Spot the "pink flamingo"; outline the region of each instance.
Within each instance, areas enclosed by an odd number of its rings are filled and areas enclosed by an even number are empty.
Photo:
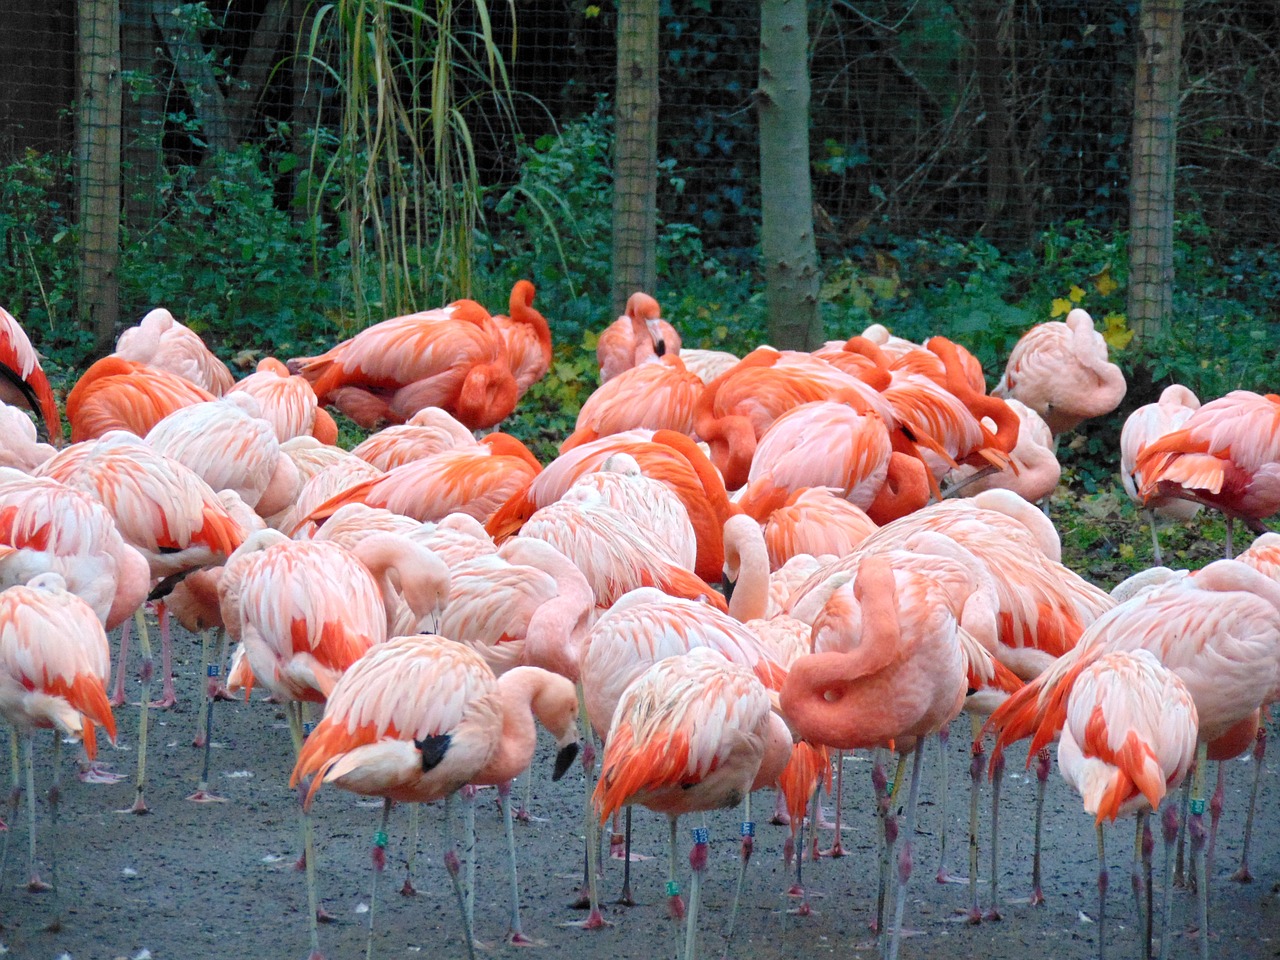
[[[338,431],[336,423],[330,414],[319,405],[316,395],[309,382],[302,377],[290,375],[288,368],[278,359],[268,357],[260,360],[254,373],[237,382],[227,393],[247,393],[258,401],[261,416],[271,424],[279,441],[283,444],[297,437],[309,436],[327,445],[336,444]]]
[[[654,297],[642,292],[635,292],[628,300],[624,313],[600,334],[597,343],[597,355],[601,384],[607,382],[626,370],[651,362],[668,354],[680,354],[681,339],[677,331],[661,317],[660,307]]]
[[[216,397],[224,394],[233,386],[234,378],[226,365],[213,354],[196,333],[176,320],[168,310],[158,307],[146,314],[138,324],[123,331],[118,338],[114,355],[123,359],[161,368],[179,376]]]
[[[62,442],[62,423],[56,400],[46,375],[41,367],[38,356],[25,331],[8,311],[0,306],[0,401],[13,405],[27,405],[41,421],[45,440],[57,444]]]
[[[1155,440],[1179,429],[1200,406],[1200,402],[1192,390],[1177,384],[1164,388],[1157,402],[1138,407],[1126,420],[1120,435],[1122,485],[1132,501],[1144,507],[1151,528],[1154,562],[1156,566],[1163,564],[1156,525],[1156,515],[1179,520],[1191,519],[1200,509],[1200,503],[1176,498],[1153,498],[1144,505],[1139,492],[1144,482],[1136,467],[1137,459],[1146,446]]]

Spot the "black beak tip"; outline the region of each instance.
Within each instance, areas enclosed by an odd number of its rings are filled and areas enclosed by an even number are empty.
[[[666,353],[666,346],[664,338],[656,341],[655,352],[658,357],[663,357]]]
[[[552,778],[553,782],[559,781],[571,767],[579,752],[579,744],[575,742],[562,747],[557,754],[553,770]]]

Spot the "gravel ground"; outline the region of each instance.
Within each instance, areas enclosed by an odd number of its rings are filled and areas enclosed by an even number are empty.
[[[21,958],[299,958],[307,956],[306,894],[302,875],[293,868],[300,847],[296,803],[287,783],[292,750],[282,708],[262,701],[217,704],[211,784],[228,802],[200,805],[183,799],[195,788],[201,753],[191,747],[200,685],[198,642],[178,630],[175,655],[180,705],[153,715],[148,817],[118,812],[132,804],[134,784],[86,785],[73,778],[76,747],[65,748],[59,836],[50,831],[44,795],[50,780],[50,733],[37,740],[41,862],[59,845],[64,913],[61,930],[49,932],[50,895],[26,892],[26,813],[16,816],[0,902],[0,951]],[[927,751],[916,840],[916,873],[909,890],[903,958],[1088,958],[1096,955],[1096,845],[1091,821],[1055,770],[1046,800],[1044,906],[1028,905],[1035,779],[1022,768],[1022,748],[1012,751],[1001,811],[1003,921],[968,927],[956,913],[968,904],[968,887],[935,882],[942,820],[936,749]],[[664,901],[666,822],[641,808],[635,811],[635,849],[653,857],[634,864],[635,908],[605,907],[612,927],[589,932],[560,926],[583,915],[569,907],[581,872],[583,784],[577,770],[558,783],[550,783],[551,745],[545,742],[535,762],[531,810],[543,820],[517,825],[525,931],[574,959],[678,957],[684,927],[667,919]],[[817,955],[874,957],[868,922],[876,896],[876,828],[870,813],[870,761],[860,754],[845,760],[845,858],[804,864],[815,912],[795,917],[782,850],[787,828],[764,823],[773,797],[757,795],[757,840],[732,955],[756,960]],[[1253,765],[1247,758],[1227,763],[1226,809],[1211,886],[1211,957],[1280,957],[1280,868],[1274,764],[1264,770],[1252,862],[1257,880],[1243,887],[1228,880],[1238,861]],[[413,869],[418,896],[401,897],[409,818],[404,807],[394,810],[378,915],[376,957],[465,957],[453,894],[440,860],[442,804],[422,813],[422,850]],[[364,955],[371,876],[369,851],[381,804],[326,787],[315,802],[322,901],[335,920],[321,927],[322,949],[330,959]],[[475,921],[484,956],[517,953],[503,942],[507,919],[504,845],[493,791],[483,791],[477,809],[480,857]],[[720,957],[737,866],[737,812],[723,811],[709,817],[711,852],[700,939],[703,956]],[[1133,955],[1139,950],[1128,868],[1134,836],[1131,820],[1109,830],[1111,955]],[[967,720],[960,718],[950,741],[949,867],[961,873],[967,866]],[[1172,957],[1198,956],[1193,897],[1176,890]],[[137,709],[121,709],[120,748],[104,747],[101,758],[132,775]],[[612,902],[621,886],[621,863],[612,860],[606,866],[601,891]],[[986,796],[983,792],[981,898],[988,898]],[[688,830],[681,829],[682,884],[688,888]]]

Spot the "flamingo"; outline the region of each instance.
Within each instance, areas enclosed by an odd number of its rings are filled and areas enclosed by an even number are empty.
[[[336,423],[330,414],[319,405],[315,392],[304,378],[290,375],[288,368],[278,359],[267,357],[259,361],[254,373],[237,382],[227,393],[247,393],[258,401],[261,416],[271,424],[281,444],[298,437],[309,436],[326,445],[336,444],[338,431]]]
[[[771,568],[779,569],[793,558],[801,555],[842,557],[850,553],[877,528],[877,524],[860,508],[826,487],[803,488],[792,493],[783,505],[770,512],[764,526],[764,534]]]
[[[672,431],[635,430],[586,443],[556,458],[522,490],[513,495],[486,523],[486,527],[498,541],[516,533],[535,511],[558,500],[586,473],[598,470],[612,456],[623,453],[633,458],[644,475],[663,482],[679,497],[694,528],[698,551],[693,571],[707,582],[719,582],[723,562],[723,525],[733,509],[720,476],[703,451],[690,437]]]
[[[970,465],[962,465],[950,473],[951,491],[963,488],[969,497],[985,490],[1000,488],[1010,490],[1031,503],[1041,503],[1056,489],[1061,476],[1061,466],[1055,452],[1052,434],[1043,419],[1033,410],[1014,398],[1004,401],[1020,420],[1017,443],[1009,453],[1010,464],[993,475],[978,476],[981,468]]]
[[[347,487],[311,511],[301,522],[321,522],[337,508],[355,502],[382,507],[421,521],[437,520],[454,513],[464,513],[483,522],[514,494],[528,485],[542,466],[521,442],[506,434],[494,433],[467,447],[450,449],[420,460],[412,461],[378,476]]]
[[[292,459],[302,481],[294,503],[284,510],[267,518],[269,525],[276,529],[290,532],[298,538],[313,535],[318,523],[308,519],[311,513],[347,490],[385,475],[379,468],[338,447],[325,447],[315,448],[294,446],[305,441],[317,443],[310,438],[297,438],[284,444],[281,449]]]
[[[445,797],[445,824],[449,837],[444,858],[459,903],[468,955],[474,960],[472,933],[466,917],[450,805],[453,794],[481,774],[494,758],[501,745],[504,710],[497,680],[477,652],[441,637],[405,636],[378,645],[353,663],[332,690],[323,718],[302,745],[290,779],[291,786],[306,786],[303,811],[308,811],[317,791],[326,782],[362,795],[384,797],[384,828],[376,839],[375,884],[385,842],[385,823],[392,802],[428,803]],[[319,956],[313,925],[312,960]],[[314,877],[310,875],[311,900],[315,902]],[[370,939],[376,895],[370,910]]]
[[[518,399],[524,395],[532,385],[544,377],[552,361],[552,338],[547,320],[533,305],[536,289],[530,281],[521,279],[515,283],[510,294],[508,315],[495,314],[492,319],[502,338],[511,370],[516,382]]]
[[[661,317],[660,307],[654,297],[642,292],[636,292],[629,297],[624,313],[599,335],[596,348],[601,385],[607,382],[626,370],[650,362],[667,354],[679,354],[681,347],[681,339],[677,331]]]
[[[60,444],[62,438],[62,423],[56,400],[46,375],[41,367],[38,355],[22,327],[8,311],[0,306],[0,401],[13,405],[27,405],[41,422],[42,440]]]
[[[755,785],[770,746],[789,754],[791,740],[780,718],[771,711],[767,689],[748,668],[725,658],[714,649],[700,648],[656,662],[624,689],[613,715],[593,802],[601,825],[620,807],[637,802],[670,818],[673,848],[679,815],[736,806],[743,802]],[[708,855],[708,838],[705,827],[693,830],[694,848],[689,860],[693,870],[685,939],[684,960],[695,960],[697,953],[696,933],[702,880]]]
[[[175,411],[156,424],[146,436],[147,443],[155,450],[189,467],[215,491],[232,490],[250,508],[265,518],[283,510],[296,499],[302,481],[292,460],[280,451],[280,444],[270,424],[260,417],[257,403],[250,395],[233,393],[221,400],[197,404]]]
[[[0,467],[13,468],[28,474],[53,456],[56,451],[52,445],[38,441],[39,435],[35,424],[28,415],[21,410],[0,401],[0,435],[5,437],[4,447],[0,451]]]
[[[1193,698],[1177,673],[1165,667],[1149,649],[1106,652],[1081,670],[1066,701],[1064,724],[1058,750],[1059,770],[1081,796],[1086,812],[1095,816],[1099,857],[1099,900],[1098,933],[1099,958],[1105,957],[1107,873],[1103,823],[1136,810],[1141,834],[1147,813],[1157,811],[1168,789],[1178,787],[1192,767],[1196,752],[1198,717]],[[1167,944],[1171,935],[1168,926],[1172,888],[1172,859],[1166,850],[1165,904],[1163,914],[1166,920],[1162,942]]]
[[[57,857],[51,859],[51,886],[40,879],[36,867],[36,814],[32,756],[34,728],[54,728],[54,783],[50,793],[50,817],[55,835],[58,828],[58,757],[62,735],[82,740],[90,761],[96,756],[95,729],[101,725],[114,744],[117,732],[105,689],[111,666],[107,637],[97,614],[85,601],[65,589],[65,582],[58,573],[49,572],[0,592],[0,711],[10,723],[26,732],[25,767],[30,830],[28,890],[54,890],[53,929],[59,922]]]
[[[869,558],[860,568],[853,592],[861,608],[862,639],[851,653],[816,653],[797,659],[779,693],[782,712],[792,730],[802,738],[839,749],[882,747],[893,741],[904,758],[909,741],[915,745],[904,839],[898,862],[899,883],[894,909],[893,929],[887,952],[888,960],[897,960],[907,887],[911,873],[916,807],[922,764],[921,739],[948,725],[962,710],[968,683],[954,618],[931,629],[917,629],[901,621],[895,572],[885,558]]]
[[[427,407],[410,417],[404,424],[388,426],[371,435],[351,450],[352,454],[366,461],[384,471],[452,449],[472,446],[476,442],[470,431],[447,412],[437,407]]]
[[[1239,390],[1200,406],[1178,429],[1149,442],[1135,460],[1135,471],[1143,476],[1139,493],[1144,503],[1160,503],[1169,497],[1205,504],[1222,512],[1227,520],[1226,556],[1233,555],[1232,534],[1234,521],[1239,518],[1256,533],[1266,532],[1261,520],[1280,510],[1280,396]]]
[[[196,333],[176,320],[168,310],[158,307],[146,314],[138,324],[123,331],[118,338],[114,355],[123,359],[160,368],[179,376],[216,397],[221,396],[233,386],[234,378],[226,365],[213,354]]]
[[[604,383],[590,396],[579,411],[574,432],[561,443],[559,452],[564,453],[592,440],[633,429],[668,430],[693,435],[694,409],[705,384],[698,376],[688,371],[680,357],[669,353],[656,362],[638,365],[622,372]]]
[[[1084,309],[1076,308],[1069,312],[1064,322],[1051,321],[1035,325],[1021,337],[1011,352],[1002,379],[992,392],[994,396],[1017,399],[1040,414],[1056,436],[1074,429],[1085,420],[1105,415],[1115,409],[1124,398],[1127,388],[1123,373],[1118,366],[1108,361],[1106,340],[1095,330],[1092,318]]]
[[[1201,956],[1208,958],[1207,878],[1205,874],[1203,814],[1204,781],[1208,744],[1224,736],[1261,706],[1280,695],[1280,672],[1276,669],[1280,644],[1280,586],[1244,563],[1220,559],[1192,575],[1173,575],[1148,586],[1094,621],[1071,652],[999,707],[986,724],[998,732],[993,758],[1011,741],[1032,735],[1032,753],[1048,743],[1065,722],[1065,704],[1081,672],[1107,651],[1147,649],[1181,678],[1194,700],[1200,725],[1190,830],[1199,886]]]
[[[1175,384],[1164,389],[1156,402],[1139,407],[1126,419],[1120,435],[1121,457],[1120,474],[1123,488],[1131,500],[1143,508],[1151,528],[1154,564],[1158,566],[1163,563],[1156,524],[1156,515],[1179,520],[1188,520],[1200,511],[1201,504],[1192,501],[1175,498],[1153,498],[1150,503],[1144,505],[1139,491],[1143,484],[1143,478],[1136,468],[1137,457],[1152,441],[1179,429],[1200,406],[1200,401],[1189,388]]]
[[[127,432],[112,430],[96,441],[71,445],[41,467],[40,474],[60,481],[97,499],[111,514],[125,542],[137,549],[146,558],[152,579],[163,580],[197,567],[215,565],[228,557],[240,545],[245,533],[213,490],[189,468],[153,450],[143,439]],[[141,713],[138,738],[138,782],[133,812],[148,812],[144,797],[147,724],[152,669],[150,644],[141,607],[134,612],[143,651]],[[162,645],[162,707],[176,703],[171,667],[171,645],[167,609],[161,604],[159,617]],[[119,670],[123,671],[127,655],[127,634],[122,630]]]
[[[445,407],[470,429],[490,428],[514,410],[519,389],[507,361],[506,348],[500,332],[485,309],[474,301],[458,300],[448,306],[381,321],[317,357],[291,359],[287,367],[310,382],[321,403],[335,406],[367,430],[381,421],[399,423],[426,406]]]
[[[164,417],[181,407],[214,399],[213,395],[182,377],[163,369],[113,356],[107,356],[93,364],[80,378],[67,396],[66,409],[73,442],[96,439],[113,430],[122,430],[143,436]]]

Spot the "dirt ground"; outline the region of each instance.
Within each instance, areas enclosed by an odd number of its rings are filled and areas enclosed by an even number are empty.
[[[191,747],[200,682],[198,642],[178,632],[175,663],[181,704],[153,715],[148,817],[118,812],[132,803],[136,709],[120,709],[120,748],[104,746],[102,758],[131,778],[117,785],[86,785],[72,777],[78,747],[65,748],[60,837],[48,830],[49,733],[37,738],[41,863],[59,843],[65,919],[59,932],[47,932],[51,897],[26,891],[26,813],[14,817],[7,869],[0,883],[0,951],[19,958],[302,958],[308,954],[305,883],[293,866],[300,846],[295,796],[286,786],[292,751],[283,711],[262,701],[217,704],[211,783],[229,802],[200,805],[183,799],[195,788],[201,753]],[[1096,848],[1092,823],[1055,769],[1046,803],[1044,906],[1028,905],[1035,777],[1022,769],[1022,748],[1011,754],[1001,813],[1003,922],[966,926],[956,913],[968,903],[968,887],[935,882],[942,819],[936,750],[927,751],[916,842],[917,871],[909,890],[903,958],[1088,958],[1096,955]],[[552,746],[545,742],[535,763],[531,809],[544,820],[517,825],[525,931],[575,959],[677,957],[682,951],[683,926],[666,919],[666,820],[639,808],[635,815],[635,849],[653,857],[634,864],[635,907],[606,906],[611,928],[591,932],[559,926],[583,915],[568,906],[581,875],[583,783],[578,768],[559,783],[551,783]],[[875,843],[868,757],[845,760],[845,858],[803,864],[815,907],[813,916],[795,917],[781,852],[788,829],[766,823],[773,797],[757,794],[757,839],[732,956],[759,960],[816,955],[875,956],[867,922],[875,905]],[[1264,769],[1252,862],[1257,880],[1246,887],[1228,881],[1240,852],[1252,765],[1248,759],[1228,762],[1226,806],[1211,886],[1212,957],[1280,957],[1280,830],[1274,761]],[[403,807],[393,812],[374,952],[378,957],[465,957],[455,903],[441,860],[441,804],[423,810],[422,851],[413,870],[419,895],[400,897],[409,816]],[[335,919],[321,928],[322,948],[330,959],[363,955],[371,877],[369,852],[381,805],[326,787],[315,804],[323,904]],[[503,941],[507,919],[504,845],[493,791],[483,791],[478,806],[480,864],[476,908],[477,937],[488,946],[480,955],[514,955]],[[737,864],[739,813],[723,811],[709,817],[711,853],[700,940],[703,956],[720,957]],[[1132,957],[1138,949],[1129,867],[1134,835],[1131,820],[1109,830],[1111,955]],[[960,718],[950,742],[949,867],[965,872],[968,815],[967,720]],[[1175,891],[1173,957],[1198,957],[1192,896]],[[612,902],[621,886],[621,863],[612,860],[606,866],[601,891]],[[987,818],[983,812],[981,898],[988,897]],[[682,885],[688,889],[689,831],[680,829]]]

